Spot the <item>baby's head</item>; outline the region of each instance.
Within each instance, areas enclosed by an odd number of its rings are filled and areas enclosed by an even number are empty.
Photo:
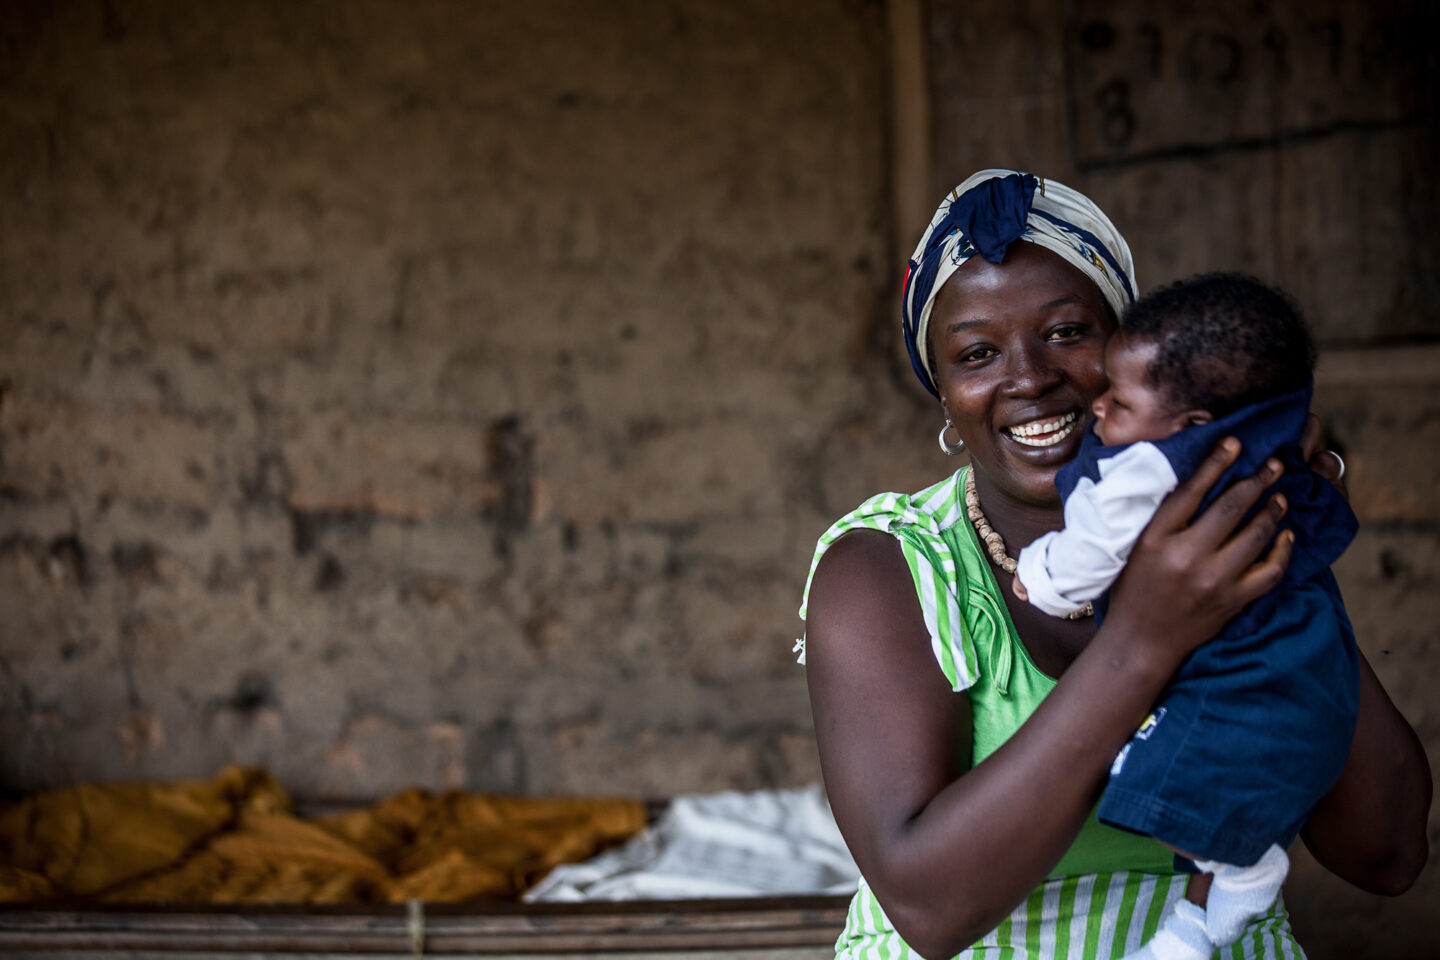
[[[1163,287],[1138,300],[1125,313],[1107,346],[1105,361],[1111,388],[1093,404],[1097,435],[1106,446],[1161,439],[1186,427],[1220,418],[1244,406],[1304,387],[1313,375],[1315,352],[1308,330],[1295,305],[1284,293],[1249,276],[1235,273],[1209,273]]]

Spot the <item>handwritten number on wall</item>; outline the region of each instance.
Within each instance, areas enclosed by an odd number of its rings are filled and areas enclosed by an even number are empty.
[[[1106,0],[1101,14],[1101,0],[1093,4],[1098,14],[1079,18],[1073,38],[1078,59],[1072,79],[1080,156],[1099,160],[1192,146],[1252,143],[1269,136],[1362,123],[1401,123],[1418,87],[1416,65],[1432,54],[1417,52],[1426,32],[1408,29],[1406,21],[1345,6],[1339,16],[1312,15],[1270,22],[1239,21],[1206,11],[1156,22],[1145,0]],[[1255,104],[1274,104],[1274,109],[1262,109]]]
[[[1286,34],[1277,27],[1272,25],[1263,33],[1262,44],[1270,54],[1275,74],[1282,81],[1290,79],[1291,71],[1289,57],[1289,44]]]
[[[1116,149],[1123,149],[1133,138],[1136,126],[1136,118],[1131,107],[1129,80],[1118,77],[1111,80],[1099,89],[1095,95],[1095,102],[1100,109],[1101,137],[1107,145]]]

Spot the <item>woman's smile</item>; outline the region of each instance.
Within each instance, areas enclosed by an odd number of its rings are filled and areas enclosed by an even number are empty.
[[[1052,419],[1039,419],[1005,428],[1005,432],[1015,441],[1025,446],[1037,448],[1049,447],[1061,442],[1075,430],[1077,413],[1073,411]]]
[[[993,494],[1036,506],[1059,501],[1053,479],[1060,466],[1074,458],[1093,416],[1092,404],[1108,385],[1103,364],[1104,346],[1115,326],[1102,295],[1091,280],[1056,254],[1027,242],[1012,245],[999,265],[974,257],[961,266],[937,295],[931,326],[937,384],[946,413],[981,473],[981,486],[994,485]]]

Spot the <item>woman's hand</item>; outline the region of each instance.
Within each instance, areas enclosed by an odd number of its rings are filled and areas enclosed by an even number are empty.
[[[1127,635],[1160,644],[1155,651],[1167,658],[1160,663],[1169,675],[1186,655],[1215,635],[1246,605],[1278,585],[1288,564],[1294,538],[1288,530],[1276,536],[1277,526],[1287,507],[1283,495],[1275,494],[1246,524],[1236,526],[1283,471],[1278,460],[1270,459],[1260,473],[1236,482],[1201,515],[1190,521],[1208,492],[1239,454],[1240,442],[1226,437],[1187,481],[1166,497],[1135,546],[1126,567],[1112,591],[1108,624],[1115,622]]]
[[[1302,455],[1312,470],[1333,485],[1348,499],[1348,489],[1343,479],[1344,467],[1338,453],[1325,447],[1325,440],[1323,426],[1319,417],[1313,413],[1309,413],[1302,433],[1300,443]]]

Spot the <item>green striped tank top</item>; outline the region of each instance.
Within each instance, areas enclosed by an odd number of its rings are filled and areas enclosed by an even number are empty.
[[[972,767],[1008,740],[1056,684],[1032,663],[1017,635],[978,539],[965,517],[962,495],[965,469],[914,496],[886,492],[870,499],[832,526],[818,542],[809,577],[828,547],[852,529],[873,529],[896,536],[911,571],[937,663],[954,691],[969,695],[973,720]],[[1155,841],[1104,826],[1091,817],[1045,883],[992,932],[958,956],[965,959],[1028,960],[1119,958],[1153,937],[1169,906],[1184,894],[1187,877],[1174,871],[1172,854]],[[863,877],[836,947],[837,957],[887,960],[917,957],[895,932]],[[1303,959],[1304,955],[1293,939],[1282,903],[1254,922],[1238,942],[1219,955],[1226,960]],[[796,644],[803,660],[803,640]]]

